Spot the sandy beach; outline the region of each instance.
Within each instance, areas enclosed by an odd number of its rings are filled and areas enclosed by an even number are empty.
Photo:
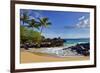
[[[58,61],[56,62],[63,61],[76,61],[89,60],[89,56],[75,56],[71,57],[73,56],[69,57],[71,56],[65,57],[60,57],[52,56],[47,54],[41,53],[33,53],[22,49],[20,53],[21,53],[20,56],[20,60],[21,58],[20,63],[32,63],[36,62],[34,63],[41,62],[54,62]]]

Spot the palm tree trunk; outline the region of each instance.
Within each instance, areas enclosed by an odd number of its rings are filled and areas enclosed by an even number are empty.
[[[44,26],[41,26],[40,33],[42,36],[43,27]],[[41,41],[40,41],[37,46],[38,46],[39,49],[40,47]]]
[[[42,33],[43,27],[42,25],[40,32],[41,35]]]

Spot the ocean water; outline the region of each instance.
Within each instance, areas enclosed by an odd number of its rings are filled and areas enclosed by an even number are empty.
[[[78,56],[83,56],[83,55],[76,52],[77,51],[72,51],[71,48],[64,50],[62,49],[67,48],[69,48],[67,47],[73,46],[77,44],[84,43],[89,43],[90,42],[89,39],[64,39],[64,46],[60,47],[52,47],[48,48],[50,47],[38,49],[32,50],[29,51],[34,52],[45,53],[53,56],[62,57],[66,57],[71,56],[69,57]]]
[[[90,39],[88,38],[84,38],[80,39],[64,39],[64,46],[69,46],[67,47],[74,46],[77,44],[86,43],[90,43]]]

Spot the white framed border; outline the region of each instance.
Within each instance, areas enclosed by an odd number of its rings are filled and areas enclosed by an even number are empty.
[[[94,65],[94,9],[88,8],[81,8],[73,7],[75,8],[71,7],[64,7],[52,6],[48,6],[34,5],[17,4],[15,4],[15,69],[21,69],[36,68],[42,68],[51,67],[55,67],[70,66],[74,66],[89,65]],[[70,61],[64,62],[55,62],[41,63],[34,63],[20,64],[20,24],[19,26],[20,22],[20,12],[19,14],[20,10],[19,12],[20,9],[32,9],[36,10],[34,9],[39,10],[44,10],[59,11],[67,11],[82,12],[90,12],[90,60],[86,61],[80,61],[68,62]]]

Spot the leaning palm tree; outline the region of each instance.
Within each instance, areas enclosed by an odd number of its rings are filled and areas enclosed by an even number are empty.
[[[51,25],[51,24],[48,19],[47,17],[44,17],[44,18],[38,18],[39,19],[38,26],[40,28],[40,34],[42,34],[43,28],[47,28],[48,26]],[[42,37],[41,37],[41,40],[39,41],[37,46],[40,47],[41,41],[42,41]],[[41,36],[42,36],[42,35]]]
[[[27,24],[29,19],[28,12],[23,12],[21,16],[20,17],[21,22],[22,20],[22,22],[24,26],[26,22]]]
[[[43,29],[43,28],[47,28],[50,24],[51,26],[51,22],[48,21],[50,20],[46,17],[42,18],[39,18],[39,26],[41,26],[40,33],[42,33]]]

